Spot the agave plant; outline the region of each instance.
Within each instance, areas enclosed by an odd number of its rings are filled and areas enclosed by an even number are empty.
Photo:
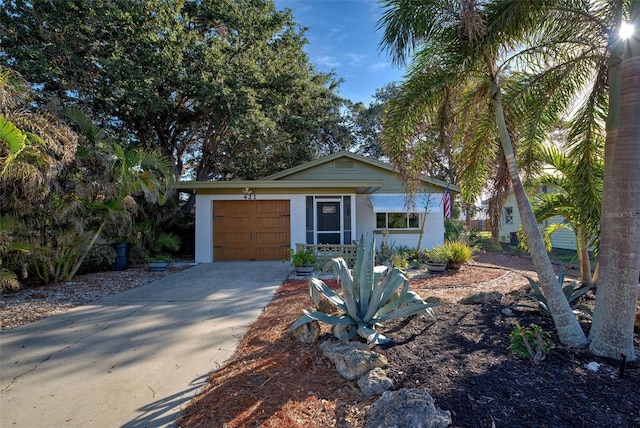
[[[562,290],[570,305],[571,305],[576,309],[579,309],[591,316],[591,310],[589,307],[582,305],[573,306],[576,301],[590,290],[595,288],[595,285],[584,285],[580,286],[580,281],[575,281],[563,286],[564,280],[564,269],[561,265],[558,276],[558,283],[562,286]],[[546,315],[551,316],[546,297],[543,294],[539,283],[527,276],[532,289],[532,292],[525,295],[537,304],[539,310]]]
[[[375,240],[367,243],[361,238],[354,267],[351,271],[343,258],[334,258],[326,265],[325,270],[332,270],[341,285],[341,295],[334,291],[320,279],[312,278],[309,283],[311,297],[318,308],[321,294],[343,312],[341,315],[330,315],[317,310],[303,310],[303,315],[290,326],[290,331],[315,320],[335,326],[334,333],[339,338],[345,337],[337,332],[346,330],[346,338],[351,340],[357,333],[371,344],[385,344],[391,340],[375,330],[384,321],[395,318],[401,318],[423,313],[434,315],[432,307],[437,305],[424,302],[416,293],[408,290],[409,281],[402,271],[392,266],[378,267],[374,266],[375,252]]]

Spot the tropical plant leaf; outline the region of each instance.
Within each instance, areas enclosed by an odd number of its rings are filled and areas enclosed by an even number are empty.
[[[303,310],[303,315],[299,318],[289,327],[289,331],[292,331],[301,326],[314,320],[320,321],[332,325],[356,325],[353,319],[347,316],[337,316],[329,315],[325,313],[318,311],[313,311]]]
[[[376,323],[381,322],[379,323],[395,318],[402,318],[423,313],[427,313],[431,315],[431,316],[435,316],[432,307],[439,305],[437,304],[427,303],[423,301],[421,302],[416,302],[407,306],[404,306],[399,309],[387,313],[374,319]],[[379,312],[383,312],[382,310]]]
[[[343,298],[328,286],[322,280],[315,278],[311,278],[309,282],[310,294],[312,299],[317,307],[319,303],[318,292],[324,296],[332,303],[339,308],[348,313],[348,309]]]
[[[391,342],[391,339],[378,332],[374,329],[361,324],[358,327],[357,331],[360,336],[366,339],[368,343],[377,344],[386,344]]]
[[[357,302],[356,300],[354,288],[354,281],[350,270],[347,265],[345,260],[341,258],[333,258],[330,263],[330,267],[336,276],[341,285],[342,297],[348,313],[353,317],[356,322],[361,322],[362,320],[359,315]]]

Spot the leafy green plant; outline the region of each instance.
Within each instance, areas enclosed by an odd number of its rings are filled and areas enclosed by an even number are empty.
[[[393,266],[403,271],[407,270],[409,266],[409,261],[407,257],[404,253],[396,253],[394,257],[393,262]]]
[[[464,224],[458,220],[446,219],[444,220],[445,232],[445,240],[458,240],[464,232]]]
[[[317,261],[317,259],[312,250],[301,250],[294,252],[291,248],[291,261],[293,265],[297,267],[310,266],[314,266]]]
[[[447,241],[442,247],[448,258],[448,263],[465,263],[473,259],[473,255],[475,251],[475,249],[471,247],[466,243],[461,241]]]
[[[407,278],[398,268],[384,269],[374,269],[375,253],[375,240],[368,243],[361,239],[358,245],[356,260],[353,270],[349,269],[344,259],[335,258],[327,264],[327,269],[331,269],[340,282],[341,295],[334,291],[321,280],[313,277],[309,283],[311,297],[317,308],[320,303],[320,299],[322,295],[343,312],[339,315],[330,315],[317,310],[304,310],[302,316],[292,324],[289,330],[292,331],[305,324],[317,320],[334,326],[334,334],[340,338],[339,331],[344,331],[349,340],[357,334],[366,339],[369,343],[378,344],[387,343],[391,340],[375,330],[384,321],[395,318],[401,318],[423,313],[434,315],[432,307],[438,305],[424,302],[416,293],[408,290],[409,282]]]
[[[449,256],[442,245],[431,248],[433,249],[425,249],[424,254],[427,261],[428,262],[441,264],[439,263],[447,263],[449,259]]]
[[[173,257],[163,252],[166,249],[172,251],[176,251],[179,249],[181,241],[177,235],[170,233],[161,232],[152,238],[150,245],[150,253],[148,257],[148,261],[171,261]]]
[[[531,359],[535,364],[545,359],[551,348],[551,343],[549,334],[542,329],[539,325],[531,324],[527,327],[522,327],[518,322],[510,334],[510,342],[509,349],[519,358]]]
[[[530,283],[532,291],[524,296],[532,300],[537,304],[537,308],[544,314],[551,317],[551,314],[546,297],[543,294],[540,286],[538,282],[529,277],[526,277]],[[562,287],[562,290],[570,305],[572,305],[582,296],[595,287],[595,285],[590,285],[580,286],[580,282],[574,281]],[[564,282],[564,269],[561,265],[558,276],[558,282],[561,286]],[[588,314],[591,315],[591,309],[583,305],[576,305],[575,308],[579,309]]]

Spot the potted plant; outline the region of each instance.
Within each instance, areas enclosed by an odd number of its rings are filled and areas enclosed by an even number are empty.
[[[433,248],[428,250],[424,250],[426,261],[427,268],[429,272],[436,273],[443,273],[446,269],[449,257],[443,246],[437,246]]]
[[[151,242],[151,250],[149,255],[147,258],[149,269],[151,271],[165,271],[168,265],[172,260],[171,256],[163,252],[164,248],[173,251],[178,251],[180,244],[180,239],[177,235],[170,233],[159,233]]]
[[[474,249],[464,242],[460,241],[448,241],[443,245],[444,251],[448,257],[448,268],[456,270],[460,268],[462,264],[474,259],[473,258]]]
[[[305,276],[313,273],[315,269],[315,264],[317,260],[312,250],[300,250],[295,252],[292,250],[290,250],[291,254],[291,261],[295,268],[296,274]]]

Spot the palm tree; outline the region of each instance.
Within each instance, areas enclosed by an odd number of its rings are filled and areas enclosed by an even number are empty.
[[[569,346],[585,346],[586,338],[561,289],[549,259],[531,206],[524,190],[517,165],[510,133],[505,118],[500,85],[500,70],[496,64],[503,48],[508,45],[507,35],[492,31],[486,25],[486,9],[479,6],[472,0],[463,1],[443,0],[384,0],[383,5],[386,9],[379,25],[385,29],[382,46],[390,51],[398,63],[405,62],[408,54],[417,49],[402,91],[410,96],[392,105],[383,134],[383,145],[392,147],[411,139],[411,132],[424,111],[428,114],[443,97],[443,90],[452,85],[464,86],[468,82],[475,81],[484,94],[485,107],[491,114],[499,136],[500,147],[505,159],[532,257],[543,290],[547,298],[560,340]],[[404,88],[414,88],[410,92]]]
[[[552,184],[558,186],[559,192],[538,194],[534,202],[534,211],[539,222],[550,219],[555,216],[562,216],[568,223],[575,234],[576,242],[580,263],[582,282],[592,286],[591,268],[588,251],[590,246],[595,245],[599,235],[602,182],[604,170],[603,140],[600,149],[592,153],[597,157],[590,162],[591,174],[595,179],[591,181],[583,181],[584,162],[582,158],[572,156],[553,146],[545,147],[542,154],[544,162],[554,169],[537,178],[539,183]],[[585,204],[585,194],[593,197]],[[595,190],[588,187],[591,183],[595,185]]]
[[[140,149],[125,150],[121,145],[109,140],[108,136],[80,109],[72,108],[65,111],[65,115],[74,123],[83,139],[86,156],[97,156],[94,162],[88,162],[88,164],[97,164],[97,173],[105,173],[106,181],[98,192],[98,198],[88,203],[89,209],[98,220],[98,225],[85,245],[83,253],[65,276],[64,280],[74,276],[98,239],[106,228],[112,226],[112,234],[116,235],[124,233],[131,227],[131,214],[138,207],[134,197],[141,194],[145,200],[153,203],[164,204],[173,191],[176,181],[173,165],[170,159],[155,151],[147,151]]]
[[[640,0],[632,0],[629,7],[630,21],[636,29],[635,34],[624,43],[620,68],[620,83],[616,107],[610,112],[607,124],[607,146],[605,156],[605,173],[601,246],[602,257],[594,320],[592,325],[590,349],[594,354],[617,358],[623,352],[629,359],[634,359],[633,330],[638,294],[638,276],[640,268],[640,226],[638,222],[640,207],[640,130],[638,123],[640,113]]]
[[[494,12],[496,28],[510,28],[509,22],[521,22],[523,44],[518,53],[519,59],[526,63],[524,83],[517,89],[520,93],[522,117],[528,117],[530,135],[541,135],[564,114],[570,116],[576,147],[589,159],[588,151],[600,134],[598,128],[605,127],[605,169],[601,211],[612,213],[633,212],[633,206],[628,203],[636,198],[630,190],[638,185],[617,179],[625,162],[631,162],[630,153],[619,153],[618,139],[623,128],[637,121],[637,114],[628,122],[621,121],[634,104],[622,101],[624,85],[637,99],[637,83],[629,83],[628,79],[637,79],[634,59],[637,55],[637,37],[624,42],[619,36],[619,28],[628,15],[638,28],[638,0],[586,1],[562,0],[516,2],[508,0],[498,0],[489,5]],[[628,277],[617,268],[620,258],[632,259],[637,252],[629,242],[631,236],[628,232],[620,233],[619,228],[622,221],[613,215],[602,215],[599,247],[599,274],[595,308],[589,337],[591,341],[590,348],[595,354],[617,358],[621,350],[630,358],[634,357],[632,327],[636,301],[628,279],[637,276],[637,271],[628,273]],[[586,161],[582,170],[584,182],[593,190],[593,166]],[[586,193],[583,196],[586,207],[593,196]],[[627,65],[626,74],[622,73],[623,65]],[[599,332],[603,327],[607,334]]]

